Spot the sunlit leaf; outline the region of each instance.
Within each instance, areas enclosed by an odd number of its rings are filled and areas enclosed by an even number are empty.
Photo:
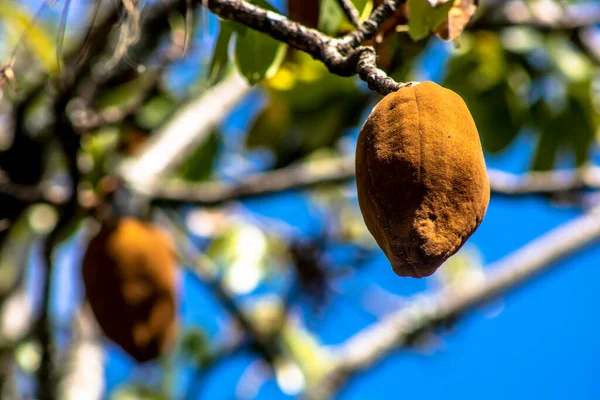
[[[338,31],[344,17],[343,11],[340,8],[337,0],[321,0],[320,3],[319,19],[318,28],[321,31],[327,34],[333,34]]]
[[[247,79],[250,84],[254,84],[272,76],[276,73],[284,59],[287,47],[285,43],[277,41],[262,33],[248,28],[245,32],[237,34],[235,45],[235,59],[236,65],[241,74]],[[255,0],[252,2],[268,10],[276,11],[265,0]]]
[[[209,70],[209,78],[210,82],[215,83],[222,79],[226,71],[229,58],[228,52],[230,40],[234,31],[231,24],[227,21],[221,19],[220,24],[220,29],[215,46]]]
[[[0,250],[0,295],[3,296],[13,287],[19,276],[22,266],[26,264],[27,257],[35,239],[35,234],[28,224],[27,212],[25,213],[13,223],[8,234],[3,241]]]
[[[110,398],[112,400],[167,400],[167,396],[154,389],[140,385],[131,384],[120,388],[114,392]]]
[[[177,175],[183,179],[189,181],[200,181],[208,179],[212,174],[214,163],[218,153],[220,135],[218,131],[214,130],[181,166],[179,167]]]
[[[57,69],[55,38],[51,33],[46,30],[43,24],[39,21],[31,25],[34,16],[26,7],[16,2],[5,0],[0,0],[0,16],[5,32],[9,32],[15,39],[20,38],[22,33],[27,30],[26,34],[23,38],[25,47],[30,50],[32,54],[38,58],[48,72],[53,72]]]
[[[549,39],[547,48],[552,59],[558,70],[566,79],[572,82],[582,82],[590,79],[594,71],[593,64],[591,60],[584,53],[577,49],[567,37],[560,35],[552,35]]]
[[[15,354],[15,358],[20,367],[25,371],[29,373],[33,373],[38,369],[41,359],[41,355],[40,348],[39,344],[32,341],[28,341],[19,345],[16,349]]]
[[[448,1],[444,3],[436,5],[434,8],[428,0],[408,0],[409,13],[410,13],[408,25],[409,30],[408,33],[413,40],[420,40],[428,36],[430,32],[436,30],[442,23],[448,19],[448,14],[453,5],[453,1]]]
[[[526,121],[528,110],[521,97],[509,83],[509,77],[506,56],[499,39],[496,35],[485,32],[474,35],[471,47],[449,62],[447,74],[443,82],[444,86],[457,92],[465,101],[476,123],[482,142],[484,150],[491,152],[498,152],[504,149],[514,140]]]
[[[440,25],[434,28],[436,35],[443,40],[453,40],[459,37],[473,16],[477,8],[478,0],[451,0],[452,6],[447,15]]]
[[[261,230],[251,224],[233,224],[207,248],[207,255],[225,270],[223,282],[229,291],[237,295],[248,294],[256,289],[264,277],[268,266],[266,260],[269,248],[267,238]]]
[[[152,129],[157,127],[164,122],[175,110],[177,105],[172,97],[164,95],[156,96],[151,99],[139,109],[135,115],[136,123],[141,127],[147,129]]]
[[[346,128],[356,126],[368,101],[368,96],[357,88],[355,81],[330,74],[322,64],[305,55],[298,53],[294,62],[287,62],[273,78],[265,83],[269,88],[269,104],[254,118],[246,138],[246,144],[249,148],[264,147],[272,149],[277,159],[276,164],[281,167],[324,146],[332,146]],[[271,86],[272,81],[277,83]],[[283,80],[286,84],[280,84]]]
[[[540,100],[533,108],[534,126],[539,132],[539,139],[532,163],[532,170],[548,170],[553,168],[559,155],[568,152],[572,154],[575,166],[582,166],[589,158],[590,149],[594,139],[596,127],[590,114],[590,103],[569,95],[563,107],[557,110],[551,109],[544,100]]]

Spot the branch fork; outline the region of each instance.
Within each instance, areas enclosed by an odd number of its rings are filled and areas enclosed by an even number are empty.
[[[209,0],[206,6],[214,13],[222,18],[232,20],[245,25],[252,29],[262,32],[277,40],[287,43],[292,47],[307,53],[325,64],[330,72],[342,76],[348,77],[358,74],[360,78],[368,83],[369,87],[383,95],[396,91],[402,87],[412,85],[396,82],[383,71],[376,66],[376,56],[375,49],[371,46],[360,46],[363,42],[375,36],[382,23],[388,18],[393,15],[396,10],[406,0],[388,0],[381,5],[372,13],[371,17],[364,22],[354,31],[339,39],[328,36],[314,29],[309,28],[275,12],[269,11],[242,0]]]

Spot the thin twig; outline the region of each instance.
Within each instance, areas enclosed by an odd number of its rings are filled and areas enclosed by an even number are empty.
[[[352,24],[357,28],[360,24],[360,16],[358,11],[354,5],[351,0],[338,0],[338,3],[342,9],[345,15]]]
[[[343,343],[329,350],[336,366],[323,379],[308,390],[304,398],[324,400],[332,396],[355,374],[368,368],[396,349],[404,346],[411,335],[454,317],[502,293],[521,285],[527,280],[556,265],[559,260],[597,241],[600,237],[600,208],[596,207],[589,212],[562,225],[541,236],[500,260],[486,267],[483,279],[479,279],[444,288],[437,292],[419,296],[406,306],[359,332]]]
[[[341,39],[342,43],[350,47],[355,47],[367,40],[374,38],[385,21],[391,17],[406,0],[387,0],[375,9],[369,18],[361,24],[358,28]]]

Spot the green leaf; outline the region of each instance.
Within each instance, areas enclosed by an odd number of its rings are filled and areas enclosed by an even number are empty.
[[[504,149],[511,144],[521,130],[525,115],[521,110],[517,96],[509,86],[504,82],[495,87],[468,99],[468,103],[481,136],[482,144],[484,149],[492,153],[498,152]]]
[[[554,125],[557,121],[557,117],[553,113],[549,106],[542,100],[535,104],[532,111],[532,117],[535,124],[539,131],[539,137],[535,153],[532,160],[531,169],[538,171],[550,170],[554,165],[558,153],[561,140],[561,134]]]
[[[164,122],[175,111],[176,103],[172,97],[164,95],[160,95],[154,97],[147,102],[144,106],[139,109],[135,115],[135,121],[141,128],[150,129],[154,129]]]
[[[526,104],[515,91],[514,87],[509,84],[509,78],[506,55],[497,36],[487,32],[475,34],[472,47],[465,53],[452,59],[448,65],[448,72],[443,82],[443,86],[455,91],[461,96],[467,105],[476,123],[481,139],[484,150],[493,153],[503,150],[516,138],[526,120],[528,111]]]
[[[260,81],[271,77],[276,73],[284,59],[286,53],[287,45],[272,38],[263,33],[248,28],[245,32],[238,32],[235,45],[235,59],[236,65],[241,74],[244,75],[250,84],[254,84]],[[257,5],[271,11],[276,11],[270,4],[262,0],[253,0],[252,2]]]
[[[345,129],[357,126],[368,101],[368,95],[357,88],[356,81],[330,74],[322,64],[301,53],[296,53],[296,62],[288,62],[281,69],[279,74],[268,82],[275,84],[269,87],[270,100],[266,107],[254,118],[246,138],[247,148],[265,147],[273,151],[276,158],[276,166],[282,167],[320,148],[333,146]],[[278,78],[285,76],[293,80],[287,85],[279,85]]]
[[[354,28],[349,20],[348,20],[340,6],[338,0],[321,0],[320,3],[318,29],[322,32],[329,35],[337,35],[339,32],[350,31]],[[361,20],[368,18],[373,8],[373,0],[351,0],[358,12]]]
[[[229,57],[228,50],[231,37],[234,31],[232,24],[224,20],[220,20],[220,29],[213,53],[213,55],[210,66],[208,79],[213,84],[221,80],[223,77],[227,68]]]
[[[571,153],[576,166],[582,166],[589,158],[589,152],[594,140],[596,127],[590,114],[591,108],[591,103],[589,98],[580,99],[570,92],[564,106],[560,110],[553,112],[545,101],[540,101],[534,106],[533,121],[540,134],[535,154],[532,163],[532,170],[549,170],[553,168],[558,156],[567,152]]]
[[[214,162],[218,153],[219,141],[219,132],[215,129],[206,139],[184,163],[179,169],[177,175],[183,179],[189,181],[200,181],[209,179],[212,173]]]
[[[436,29],[442,22],[448,18],[448,13],[455,1],[448,1],[435,7],[432,7],[428,0],[409,0],[408,5],[410,12],[410,18],[408,24],[410,37],[416,41],[427,37],[431,31]]]
[[[21,36],[22,32],[27,32],[22,38],[24,44],[35,58],[37,58],[48,72],[53,72],[57,70],[56,43],[54,35],[47,29],[45,24],[39,23],[32,23],[34,16],[22,2],[16,2],[4,0],[0,0],[0,19],[2,22],[3,32],[1,33],[3,45],[11,46],[16,45],[18,40],[21,40]]]
[[[338,4],[337,0],[321,0],[320,3],[318,29],[324,33],[330,35],[338,32],[340,26],[344,18],[345,18],[343,12]]]
[[[188,358],[200,366],[204,366],[211,362],[211,358],[209,343],[209,338],[203,330],[198,328],[192,328],[185,332],[181,340],[180,351]]]

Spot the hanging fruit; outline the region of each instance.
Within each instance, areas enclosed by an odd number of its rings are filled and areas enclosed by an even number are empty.
[[[155,359],[169,351],[174,342],[177,330],[176,311],[176,256],[172,244],[164,233],[149,223],[130,217],[126,217],[113,221],[104,223],[99,231],[91,240],[85,253],[82,266],[82,274],[87,298],[100,327],[108,337],[139,362],[143,362]]]
[[[489,182],[479,136],[470,112],[459,95],[432,82],[425,82],[406,87],[384,97],[375,107],[360,131],[356,153],[356,173],[359,204],[367,227],[388,258],[395,273],[400,276],[425,277],[433,274],[442,263],[458,251],[480,224],[486,212],[490,196]]]

